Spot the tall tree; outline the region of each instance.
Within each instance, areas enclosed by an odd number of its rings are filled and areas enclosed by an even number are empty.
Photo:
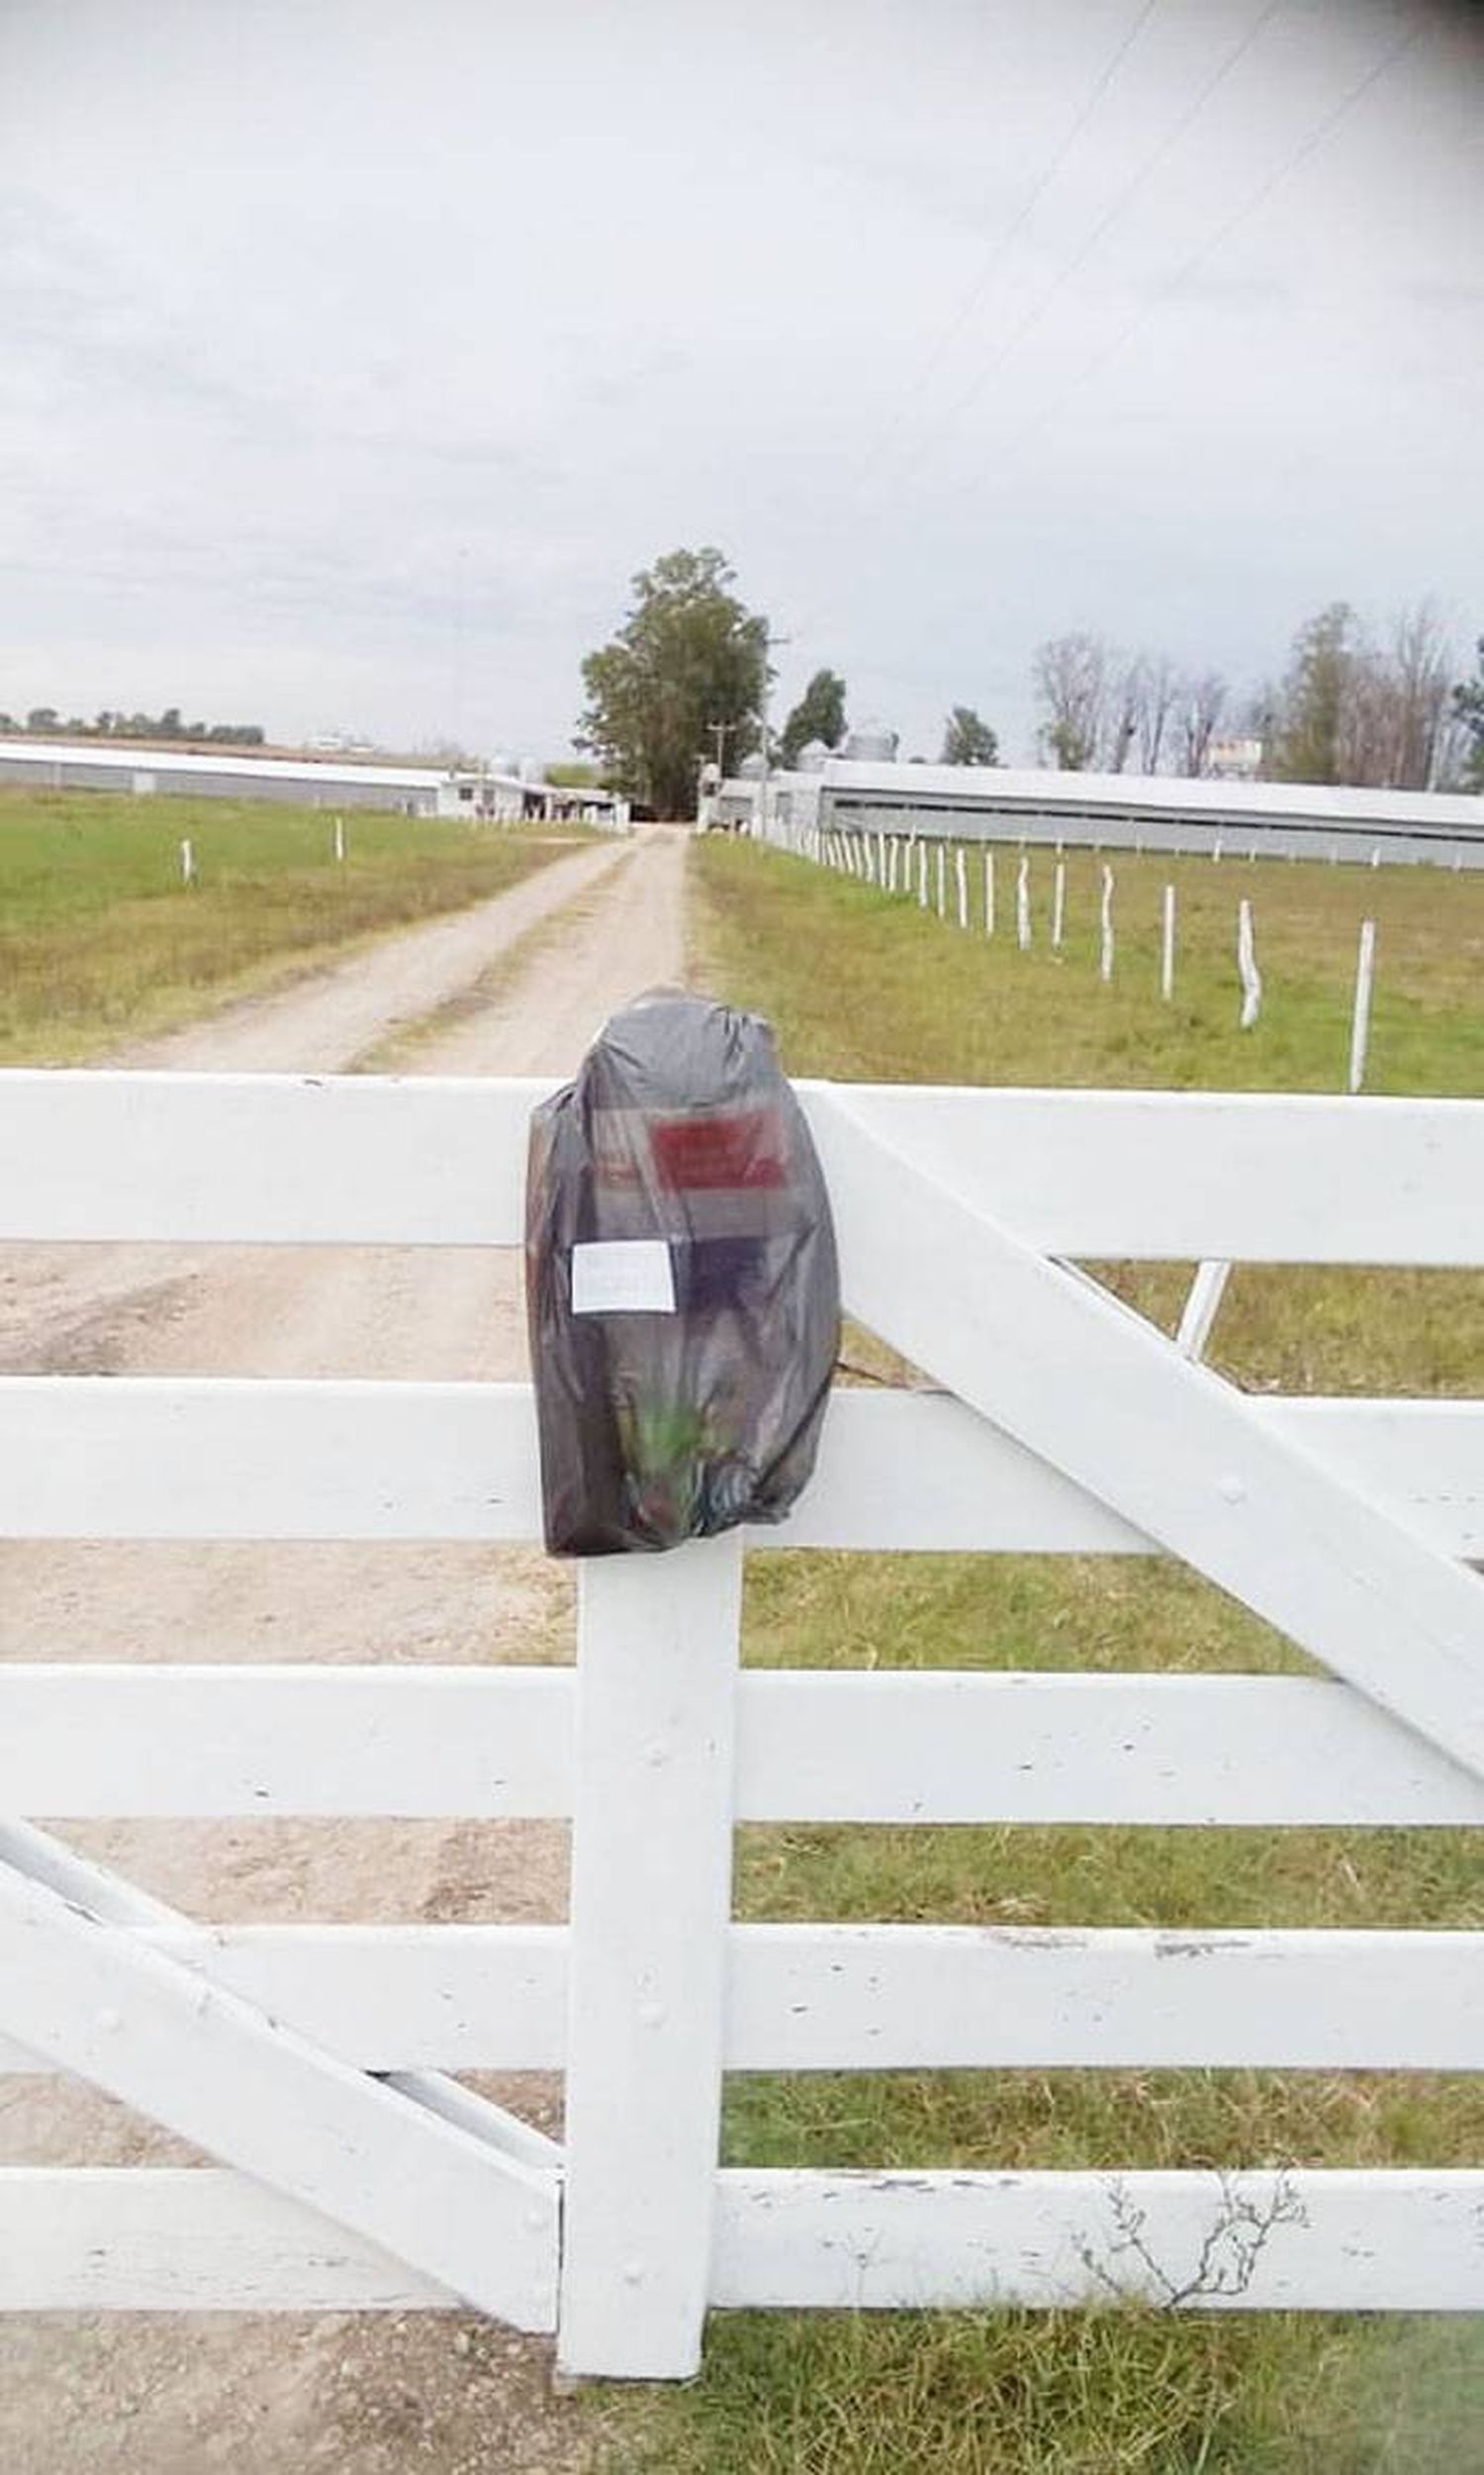
[[[995,730],[985,723],[974,709],[962,705],[955,705],[947,717],[939,763],[952,766],[995,766],[998,761],[998,742]]]
[[[1354,613],[1342,600],[1329,606],[1299,628],[1283,685],[1271,769],[1276,779],[1315,784],[1335,784],[1343,778],[1343,736],[1356,660]]]
[[[1108,700],[1109,650],[1102,638],[1086,632],[1078,632],[1041,643],[1034,657],[1033,676],[1043,717],[1037,730],[1040,748],[1060,770],[1087,770],[1095,763]]]
[[[815,741],[833,750],[844,736],[846,721],[846,682],[829,668],[821,668],[812,675],[801,698],[787,716],[779,742],[779,761],[786,769],[794,767],[803,748]]]
[[[731,590],[735,576],[718,548],[673,550],[632,579],[634,603],[616,636],[585,659],[581,670],[588,699],[573,744],[597,754],[614,786],[664,816],[688,816],[694,808],[698,763],[713,750],[711,733],[722,732],[726,767],[731,771],[758,742],[767,671],[767,621],[749,612]]]
[[[1484,635],[1476,642],[1476,666],[1472,677],[1453,687],[1450,703],[1451,718],[1464,743],[1461,767],[1462,780],[1466,788],[1484,792]]]

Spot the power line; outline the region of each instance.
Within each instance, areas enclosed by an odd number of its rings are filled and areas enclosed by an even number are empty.
[[[996,273],[1045,195],[1049,191],[1160,0],[1146,0],[1119,40],[1051,159],[985,260],[960,304],[913,374],[889,418],[885,429],[863,460],[857,481],[864,482],[887,453],[901,429],[905,414],[983,300]]]
[[[1325,142],[1339,125],[1409,49],[1420,40],[1425,28],[1419,22],[1403,33],[1289,152],[1222,225],[1165,279],[1149,305],[1134,315],[1108,344],[1095,353],[1050,403],[1040,408],[1034,419],[1000,453],[1010,456],[1060,413],[1071,396],[1112,361],[1186,280],[1196,273]]]
[[[1265,0],[1253,19],[1095,226],[1071,258],[1063,266],[998,351],[948,409],[946,420],[950,427],[993,378],[1002,374],[1015,350],[1042,322],[1055,299],[1091,256],[1100,242],[1195,122],[1212,97],[1252,48],[1287,0]],[[907,478],[919,468],[929,439],[924,437],[900,478]]]
[[[1056,151],[1001,236],[959,306],[898,398],[881,432],[857,463],[846,494],[864,492],[876,478],[902,429],[909,410],[985,295],[995,275],[1077,143],[1161,0],[1145,0],[1118,40]],[[800,624],[800,633],[808,633],[813,612]]]

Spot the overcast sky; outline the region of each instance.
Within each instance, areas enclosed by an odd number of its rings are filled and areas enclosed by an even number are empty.
[[[632,571],[677,543],[718,542],[780,635],[778,711],[822,662],[846,672],[854,716],[881,715],[931,756],[950,701],[976,704],[1016,758],[1030,753],[1029,656],[1041,637],[1082,625],[1253,683],[1279,667],[1296,622],[1336,596],[1379,621],[1399,604],[1435,595],[1463,648],[1484,625],[1484,12],[1412,0],[0,0],[0,708],[182,705],[210,718],[260,718],[280,738],[344,727],[381,741],[563,754],[581,702],[579,660],[621,620]]]

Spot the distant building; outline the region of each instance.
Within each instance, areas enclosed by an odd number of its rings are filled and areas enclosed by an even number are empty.
[[[846,761],[888,763],[895,760],[899,741],[898,733],[872,717],[851,727],[839,752],[840,758]]]
[[[760,783],[728,778],[715,794],[714,818],[801,850],[819,833],[1000,842],[1039,846],[1215,855],[1220,850],[1355,862],[1425,862],[1448,868],[1484,869],[1484,797],[1279,783],[1242,777],[1218,779],[867,761],[831,756],[819,772],[778,771],[767,784],[767,816],[759,819]]]
[[[1212,739],[1208,750],[1207,761],[1207,777],[1218,780],[1254,781],[1260,776],[1264,748],[1260,737],[1243,735]]]
[[[260,757],[226,748],[209,753],[132,743],[124,746],[65,740],[52,742],[8,736],[0,738],[0,789],[101,790],[148,797],[170,795],[273,802],[332,809],[374,809],[409,814],[511,823],[534,819],[589,822],[623,830],[629,822],[629,803],[596,787],[561,788],[483,765],[423,766],[331,759],[315,755]]]

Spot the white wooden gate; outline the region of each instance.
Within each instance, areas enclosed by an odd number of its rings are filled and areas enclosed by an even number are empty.
[[[212,2169],[0,2172],[0,2305],[391,2308],[468,2300],[526,2329],[554,2330],[568,2370],[667,2377],[695,2368],[706,2307],[1067,2303],[1118,2294],[1168,2305],[1454,2310],[1484,2306],[1484,2171],[718,2173],[722,2071],[974,2066],[1477,2068],[1484,2058],[1484,1935],[1446,1932],[1084,1932],[731,1923],[731,1833],[740,1821],[1478,1825],[1484,1810],[1484,1416],[1480,1403],[1247,1398],[1068,1267],[1078,1257],[1463,1266],[1484,1258],[1484,1103],[801,1087],[837,1204],[848,1306],[945,1389],[837,1394],[815,1482],[788,1526],[750,1545],[1178,1555],[1321,1661],[1329,1676],[737,1671],[741,1541],[583,1568],[577,1668],[75,1665],[0,1666],[0,2066],[77,2072],[219,2157]],[[546,1084],[18,1073],[0,1077],[0,1239],[505,1245],[519,1241],[526,1116]],[[0,1382],[0,1535],[12,1538],[533,1540],[540,1533],[531,1401],[523,1385],[15,1378]],[[571,1926],[199,1927],[73,1856],[22,1816],[574,1816]],[[566,2071],[562,2148],[457,2085],[472,2069]]]

